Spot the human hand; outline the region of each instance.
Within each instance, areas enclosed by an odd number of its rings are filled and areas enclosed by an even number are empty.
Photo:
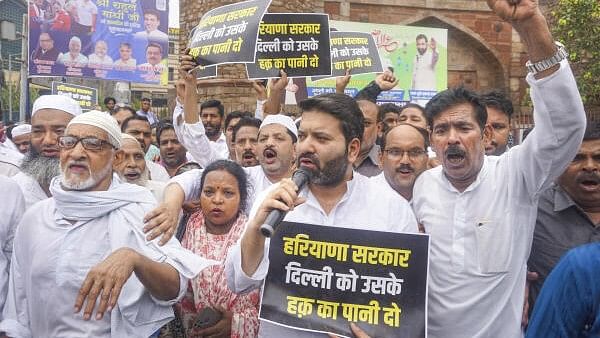
[[[277,209],[287,212],[293,210],[294,207],[306,201],[306,199],[298,197],[298,187],[291,179],[287,178],[281,180],[277,185],[266,197],[261,204],[255,216],[251,221],[250,226],[260,233],[260,227],[265,221],[268,215],[272,210]]]
[[[83,314],[83,319],[88,321],[91,317],[99,295],[100,301],[96,310],[96,320],[102,320],[105,311],[111,312],[116,304],[122,288],[133,272],[138,258],[140,254],[129,248],[122,248],[113,252],[104,260],[92,268],[88,273],[79,291],[75,304],[75,313],[79,313],[86,302],[86,304]]]
[[[277,78],[271,79],[270,84],[270,90],[279,92],[284,91],[288,83],[287,75],[285,71],[284,70],[280,70],[280,78]]]
[[[148,234],[146,239],[149,241],[153,240],[161,235],[162,237],[158,244],[162,246],[167,243],[175,233],[176,231],[178,220],[178,212],[173,211],[166,203],[161,203],[160,205],[148,213],[144,218],[145,227],[144,227],[143,231]]]
[[[344,94],[346,88],[351,80],[350,69],[346,69],[345,71],[345,75],[343,76],[336,77],[336,93],[340,94]]]
[[[537,15],[542,15],[538,5],[538,1],[534,0],[487,0],[487,4],[494,13],[504,20],[515,22],[520,22],[531,18]]]
[[[376,84],[379,86],[382,91],[387,91],[392,89],[397,85],[399,81],[394,75],[391,71],[387,70],[385,72],[378,75],[377,76],[375,80]]]
[[[257,99],[263,101],[267,99],[267,91],[264,85],[259,81],[251,81],[252,85],[253,88],[257,95]]]
[[[180,61],[179,70],[179,76],[187,83],[194,83],[196,80],[196,76],[192,70],[198,66],[196,62],[191,55],[188,54],[190,49],[187,47],[179,57],[179,63]]]
[[[527,271],[526,283],[524,297],[524,301],[522,317],[522,325],[521,323],[522,328],[524,328],[528,325],[529,307],[529,291],[531,283],[532,282],[538,280],[539,276],[538,273],[534,272]]]
[[[216,307],[217,310],[222,313],[221,320],[214,325],[210,327],[198,330],[194,329],[193,336],[196,337],[221,338],[226,338],[230,337],[231,333],[232,320],[233,316],[233,312],[224,309],[219,307]]]
[[[350,323],[350,325],[352,332],[356,338],[372,338],[369,336],[361,329],[355,324],[354,323]],[[338,336],[331,334],[329,334],[329,337],[332,338],[339,338]]]

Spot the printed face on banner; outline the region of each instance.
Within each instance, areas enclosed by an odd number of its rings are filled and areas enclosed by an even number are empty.
[[[340,334],[352,338],[349,323],[357,323],[370,337],[425,337],[427,311],[426,307],[429,239],[428,235],[381,232],[343,228],[308,224],[284,222],[271,239],[269,251],[269,270],[265,283],[261,303],[260,318],[276,324],[308,331]]]
[[[289,77],[326,76],[331,76],[331,63],[329,33],[329,19],[327,14],[274,14],[266,13],[259,27],[259,35],[257,43],[256,62],[246,64],[249,79],[258,79],[280,77],[280,70],[284,70]]]
[[[251,0],[215,8],[204,14],[199,23],[192,32],[189,44],[190,49],[189,55],[193,56],[200,66],[207,66],[220,64],[254,62],[256,42],[259,24],[271,1],[267,0]]]
[[[30,2],[29,13],[29,52],[30,56],[29,75],[34,76],[64,76],[87,77],[124,81],[159,84],[166,84],[168,77],[167,57],[168,43],[168,8],[166,0],[79,0],[68,2],[64,5],[58,1],[46,6],[44,1]],[[148,48],[149,44],[160,46]]]

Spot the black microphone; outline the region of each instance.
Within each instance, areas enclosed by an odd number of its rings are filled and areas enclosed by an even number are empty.
[[[271,237],[274,232],[276,228],[282,221],[287,213],[288,212],[278,209],[273,209],[267,216],[264,223],[260,229],[263,236],[267,237]],[[304,168],[301,167],[297,170],[296,170],[292,176],[292,181],[297,185],[298,189],[298,194],[302,190],[311,179],[312,173]]]

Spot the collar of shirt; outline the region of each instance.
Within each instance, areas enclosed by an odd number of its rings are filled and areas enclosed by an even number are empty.
[[[367,157],[360,163],[354,165],[354,169],[359,167],[365,163],[365,161],[370,160],[374,166],[379,166],[379,160],[380,146],[376,144],[371,148],[369,152]]]
[[[562,211],[569,208],[573,206],[578,207],[576,203],[572,199],[564,190],[560,185],[556,184],[553,188],[554,211],[559,212],[557,211]]]
[[[445,174],[444,170],[442,166],[440,166],[439,174],[439,178],[445,188],[452,192],[458,193],[459,194],[466,193],[473,190],[477,188],[485,178],[489,170],[488,171],[489,163],[489,159],[485,155],[484,160],[482,167],[479,172],[475,181],[468,186],[462,193],[457,190],[448,179]]]
[[[224,134],[224,133],[221,132],[220,136],[219,137],[215,142],[215,143],[219,143],[226,144],[226,138]]]

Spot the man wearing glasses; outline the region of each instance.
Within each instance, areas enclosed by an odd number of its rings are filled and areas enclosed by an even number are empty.
[[[379,154],[380,165],[383,171],[381,174],[371,178],[372,182],[377,182],[378,186],[391,188],[410,202],[412,198],[414,184],[418,176],[427,169],[428,158],[427,154],[428,138],[428,134],[426,130],[406,123],[402,123],[388,130],[384,135],[382,139],[380,155]]]
[[[11,337],[55,337],[59,336],[80,337],[148,337],[173,318],[172,306],[186,292],[188,280],[209,265],[209,261],[184,250],[176,240],[170,240],[163,248],[147,241],[142,231],[144,214],[154,207],[156,201],[150,192],[142,187],[122,182],[113,172],[113,161],[122,157],[122,136],[117,122],[106,113],[92,111],[80,115],[72,120],[58,140],[61,174],[53,180],[50,186],[52,197],[34,205],[24,215],[15,235],[8,294],[0,330]]]

